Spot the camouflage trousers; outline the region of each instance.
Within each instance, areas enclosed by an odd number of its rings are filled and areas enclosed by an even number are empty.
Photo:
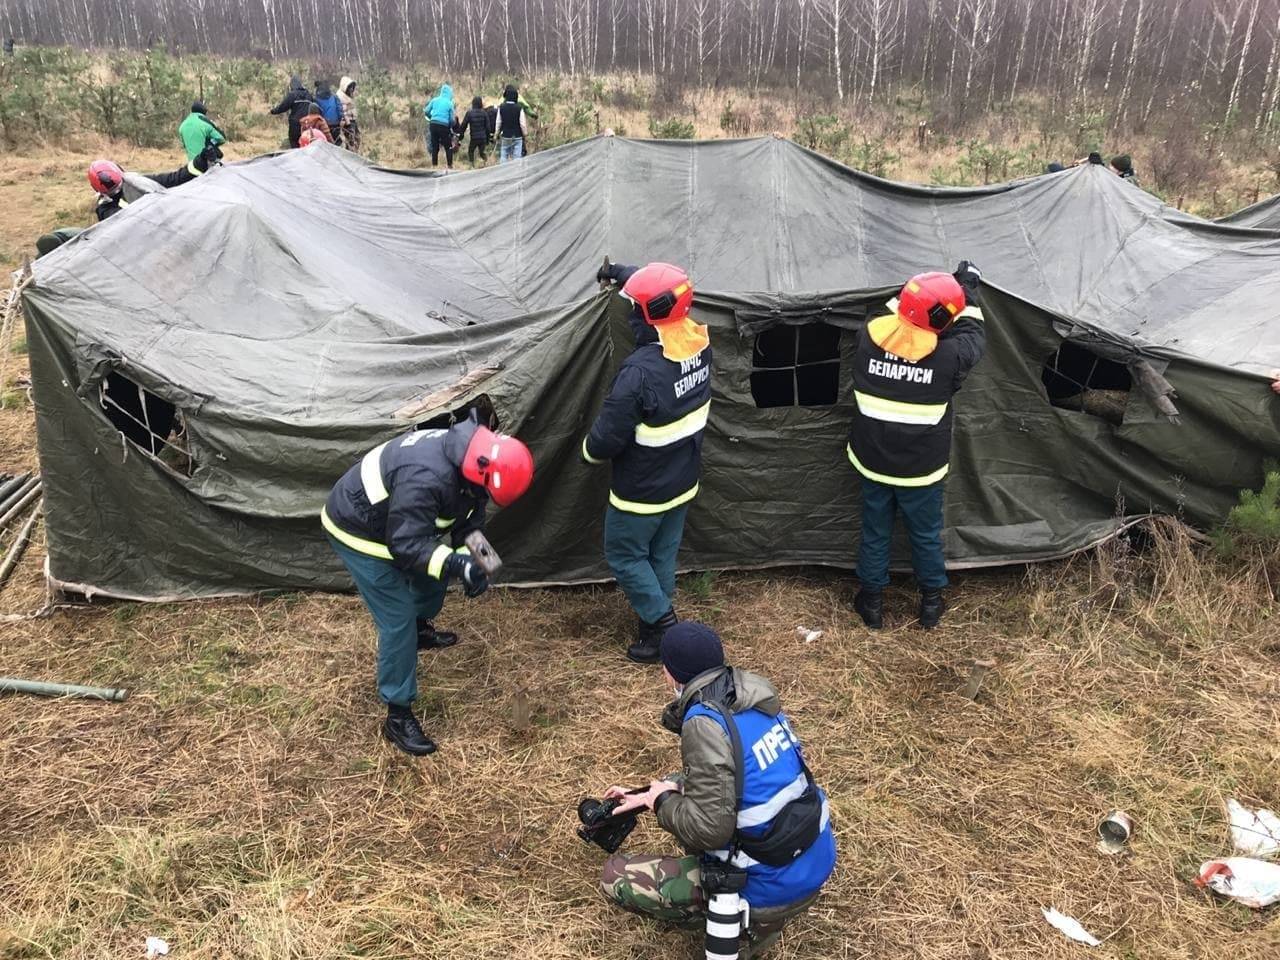
[[[700,884],[699,858],[695,856],[679,857],[615,853],[605,862],[601,879],[602,890],[607,898],[628,911],[690,929],[700,929],[704,922],[706,903]],[[797,911],[787,910],[784,916],[767,916],[752,920],[741,955],[747,958],[758,956],[778,940],[785,924]],[[779,911],[764,911],[775,915]]]

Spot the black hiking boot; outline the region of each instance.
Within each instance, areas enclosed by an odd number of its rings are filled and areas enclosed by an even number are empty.
[[[418,720],[410,708],[389,705],[388,714],[383,727],[383,733],[387,740],[404,752],[413,756],[424,756],[434,753],[438,746],[424,732]]]
[[[417,647],[419,651],[431,649],[440,649],[450,647],[456,644],[459,638],[457,632],[437,630],[433,622],[428,620],[417,619]]]
[[[639,621],[637,641],[628,648],[627,657],[634,662],[648,664],[659,663],[661,642],[666,631],[678,622],[674,610],[670,610],[656,622],[651,624],[644,621]]]
[[[924,629],[931,629],[938,626],[946,608],[942,590],[938,588],[922,590],[920,595],[919,618],[920,626]]]
[[[854,599],[853,606],[855,610],[869,629],[880,629],[883,625],[883,595],[881,591],[874,591],[864,588],[859,590]]]

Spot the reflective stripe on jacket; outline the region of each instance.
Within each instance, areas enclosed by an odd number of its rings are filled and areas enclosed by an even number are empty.
[[[754,837],[765,836],[781,808],[806,792],[807,781],[798,756],[799,744],[782,712],[773,716],[752,709],[733,713],[743,743],[743,784],[742,801],[737,813],[737,829]],[[833,871],[836,855],[827,799],[819,787],[822,814],[819,836],[807,850],[786,866],[776,867],[760,863],[741,852],[734,854],[730,862],[747,871],[748,881],[742,895],[754,907],[761,908],[782,906],[810,896],[820,888]],[[729,737],[724,719],[719,712],[700,704],[692,707],[686,715],[686,721],[696,716],[710,717]],[[720,859],[730,859],[730,849],[711,851]]]
[[[483,528],[487,498],[484,489],[468,482],[461,474],[462,459],[476,428],[475,422],[463,422],[445,430],[414,430],[373,448],[335,484],[321,512],[321,522],[330,535],[351,549],[392,562],[403,569],[423,569],[439,579],[445,560],[472,530]]]
[[[940,336],[934,352],[914,363],[883,350],[872,340],[866,328],[857,333],[853,371],[855,411],[848,438],[847,455],[855,469],[869,479],[894,486],[926,486],[942,480],[948,473],[954,415],[952,398],[985,350],[985,336],[981,309],[975,304],[966,308],[952,326]]]
[[[698,492],[703,431],[707,425],[711,402],[712,349],[708,346],[687,361],[667,360],[659,343],[641,345],[626,358],[583,445],[583,457],[590,462],[612,461],[610,503],[617,509],[636,514],[657,514],[691,501]]]

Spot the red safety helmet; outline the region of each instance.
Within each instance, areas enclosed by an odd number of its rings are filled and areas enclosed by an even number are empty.
[[[692,283],[683,269],[667,263],[653,262],[639,269],[627,280],[621,291],[639,310],[645,322],[653,326],[679,321],[687,317],[692,305],[694,293]]]
[[[304,147],[317,142],[331,142],[322,130],[315,128],[309,128],[301,132],[299,139],[299,146]]]
[[[897,312],[900,317],[915,327],[937,334],[947,329],[967,304],[963,288],[953,275],[940,272],[931,272],[914,276],[906,283],[899,296]]]
[[[512,436],[496,433],[480,425],[469,443],[462,464],[462,474],[468,481],[485,486],[495,503],[504,507],[516,502],[528,489],[534,476],[534,462],[530,452],[523,442]]]
[[[120,190],[123,184],[124,173],[118,164],[110,160],[100,159],[92,162],[87,171],[87,177],[91,186],[97,193],[108,197],[112,196]]]

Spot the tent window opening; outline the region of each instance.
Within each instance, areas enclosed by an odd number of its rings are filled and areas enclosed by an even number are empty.
[[[835,405],[839,398],[840,370],[840,329],[823,323],[810,323],[802,325],[779,325],[758,334],[754,341],[750,384],[753,400],[758,408],[797,406],[807,407]]]
[[[1087,413],[1117,425],[1122,423],[1133,379],[1126,364],[1102,356],[1075,342],[1064,341],[1046,361],[1042,373],[1042,379],[1050,404],[1059,408]]]
[[[499,419],[491,399],[487,394],[480,394],[464,405],[415,424],[415,430],[448,429],[455,424],[467,420],[474,410],[478,423],[496,431],[500,428]]]
[[[194,461],[190,453],[185,421],[175,406],[143,388],[118,372],[112,372],[100,383],[99,398],[105,414],[121,435],[145,453],[187,476],[192,476]]]

